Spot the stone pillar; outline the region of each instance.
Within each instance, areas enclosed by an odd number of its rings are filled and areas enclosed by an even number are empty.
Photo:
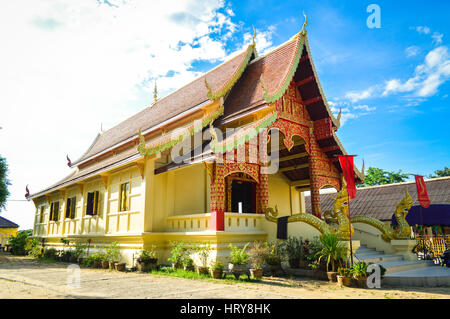
[[[223,164],[215,163],[214,166],[214,175],[213,180],[211,183],[211,194],[210,209],[211,213],[210,226],[210,230],[217,231],[225,231],[225,220],[224,216],[225,202],[225,187],[224,172],[224,168]]]
[[[314,135],[313,125],[311,123],[310,130],[310,154],[308,155],[309,169],[310,184],[311,200],[312,214],[317,217],[321,219],[321,211],[319,187],[320,187],[319,182],[319,172],[318,161],[320,149],[319,145],[318,145]]]

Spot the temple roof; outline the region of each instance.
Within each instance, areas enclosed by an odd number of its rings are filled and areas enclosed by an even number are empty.
[[[17,228],[20,226],[15,223],[5,218],[0,216],[0,228]]]
[[[244,51],[193,81],[156,102],[138,113],[110,129],[97,135],[94,141],[85,153],[76,161],[72,162],[71,167],[77,166],[75,171],[59,182],[29,197],[34,198],[88,177],[139,154],[136,147],[141,137],[138,133],[140,129],[144,135],[153,132],[159,135],[158,129],[175,122],[175,126],[184,125],[182,120],[200,109],[204,108],[216,100],[223,99],[223,115],[214,122],[215,126],[245,115],[257,108],[263,108],[282,96],[290,83],[294,81],[304,101],[312,121],[329,118],[334,129],[339,128],[339,122],[331,112],[320,84],[311,56],[306,31],[302,29],[298,34],[285,43],[263,56],[257,57],[254,42]],[[319,140],[318,143],[328,157],[333,158],[337,155],[346,153],[334,132],[325,140]],[[361,173],[355,169],[359,182],[363,179]],[[334,161],[340,171],[339,164]]]
[[[256,54],[253,45],[249,45],[247,49],[233,58],[165,97],[131,117],[110,129],[98,135],[86,153],[79,159],[73,162],[72,167],[128,139],[136,137],[139,129],[146,130],[156,126],[198,106],[211,101],[210,98],[217,99],[227,93],[231,87],[241,75],[250,59]],[[212,89],[209,92],[207,85]]]
[[[417,198],[417,191],[415,181],[400,183],[360,188],[357,189],[356,197],[351,200],[351,216],[365,216],[375,218],[384,221],[391,221],[392,216],[399,201],[404,197],[406,187],[413,200],[413,205],[419,205]],[[450,177],[444,177],[425,180],[426,185],[431,204],[450,204]],[[322,212],[333,209],[334,199],[336,193],[320,194]],[[306,212],[311,213],[311,205],[310,196],[305,196]]]

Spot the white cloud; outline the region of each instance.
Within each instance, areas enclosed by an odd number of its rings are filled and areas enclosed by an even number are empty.
[[[353,91],[346,93],[345,98],[349,99],[352,102],[356,102],[360,100],[369,98],[371,97],[373,92],[374,92],[374,87],[371,87],[367,89],[362,91]]]
[[[407,92],[411,92],[418,97],[428,97],[434,95],[438,90],[439,86],[450,78],[450,57],[447,46],[441,46],[432,50],[426,55],[424,63],[417,66],[414,73],[414,76],[403,82],[398,79],[393,79],[386,81],[383,96],[386,96],[392,93]]]
[[[74,160],[86,150],[100,129],[100,123],[107,128],[132,115],[152,102],[153,79],[158,78],[158,88],[160,97],[192,80],[200,74],[192,68],[193,63],[201,60],[213,63],[227,58],[226,42],[239,28],[231,19],[234,14],[230,6],[226,7],[223,0],[171,0],[161,1],[115,0],[103,1],[81,0],[77,1],[59,0],[34,1],[16,0],[2,3],[0,14],[0,91],[1,125],[0,135],[1,155],[7,158],[10,167],[11,199],[23,199],[25,185],[29,184],[32,193],[50,185],[69,173],[65,159],[66,153]],[[258,33],[257,44],[264,49],[271,46],[269,30]],[[24,209],[16,209],[10,204],[8,211],[1,214],[15,220],[25,217]],[[33,204],[29,203],[27,224],[32,225]]]
[[[420,52],[420,48],[417,46],[411,46],[405,49],[405,53],[407,57],[413,57],[419,54]]]
[[[443,34],[442,34],[438,32],[434,32],[432,36],[431,36],[432,38],[434,43],[437,44],[441,44],[442,42]]]
[[[418,26],[417,28],[416,26],[416,31],[420,33],[427,34],[428,34],[432,31],[431,30],[429,27],[425,26]]]
[[[356,105],[352,107],[354,108],[352,109],[357,110],[363,110],[367,112],[373,111],[376,110],[376,107],[370,107],[367,105]]]

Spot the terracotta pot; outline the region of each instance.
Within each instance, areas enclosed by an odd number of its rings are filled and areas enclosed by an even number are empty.
[[[208,267],[197,267],[197,273],[200,275],[204,275],[209,274],[209,270]]]
[[[327,276],[329,281],[332,282],[337,282],[337,272],[327,272]]]
[[[110,261],[109,264],[109,268],[110,270],[114,270],[115,268],[115,266],[116,262]]]
[[[183,265],[180,263],[172,263],[172,267],[174,270],[177,269],[183,269]]]
[[[347,277],[339,276],[338,274],[337,279],[339,286],[352,287],[352,279],[351,277]]]
[[[295,259],[290,259],[288,260],[290,268],[300,268],[300,260],[297,258],[293,258]]]
[[[141,272],[147,272],[151,270],[156,270],[157,268],[157,263],[155,262],[137,262],[137,270]]]
[[[187,271],[195,271],[195,267],[193,265],[191,266],[184,266],[184,270]]]
[[[102,266],[102,265],[101,261],[94,260],[94,264],[93,262],[94,266],[94,268],[101,268]]]
[[[102,261],[101,264],[102,264],[102,268],[104,269],[108,269],[109,267],[109,262],[107,261]]]
[[[118,271],[123,271],[125,268],[126,264],[124,263],[116,263],[115,265],[115,269]]]
[[[262,268],[254,268],[250,269],[251,278],[252,277],[256,279],[260,279],[262,278],[263,270]]]
[[[237,280],[240,276],[240,275],[248,273],[247,272],[247,265],[245,264],[237,265],[239,264],[234,264],[230,263],[229,266],[229,270],[234,276]]]
[[[221,269],[211,269],[211,274],[212,278],[217,279],[221,279],[223,275],[223,270]]]
[[[367,277],[355,277],[354,280],[356,284],[357,287],[362,288],[367,288]]]

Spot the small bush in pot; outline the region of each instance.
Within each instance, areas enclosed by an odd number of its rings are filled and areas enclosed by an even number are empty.
[[[223,276],[223,272],[224,266],[220,261],[216,261],[211,267],[211,276],[215,279],[221,279]]]
[[[157,266],[157,262],[158,260],[156,257],[156,245],[152,245],[150,249],[144,250],[142,250],[139,256],[136,261],[137,261],[137,267],[139,271],[143,271],[156,270]]]
[[[182,263],[184,270],[189,271],[194,271],[195,269],[194,262],[192,258],[187,254],[183,257],[182,262]]]
[[[120,249],[117,241],[113,241],[107,248],[106,251],[107,257],[108,255],[109,267],[110,269],[114,269],[115,268],[115,264],[119,261],[120,255]]]
[[[185,255],[188,254],[188,250],[186,246],[185,245],[184,241],[179,241],[181,242],[171,242],[171,244],[172,248],[170,252],[171,256],[168,259],[172,264],[173,269],[178,269],[183,268],[182,262]]]
[[[351,287],[352,285],[352,272],[351,268],[341,267],[339,267],[337,272],[338,272],[337,276],[337,280],[338,284],[342,287],[342,286]]]
[[[78,243],[75,243],[75,248],[73,251],[73,257],[74,257],[78,260],[79,264],[80,262],[83,257],[85,249],[86,249],[86,245],[80,242],[76,242]]]
[[[267,244],[268,246],[268,253],[266,257],[266,262],[270,267],[270,268],[272,275],[276,275],[278,271],[282,270],[281,265],[284,253],[282,243],[281,243],[277,241],[276,242],[272,242]]]
[[[101,268],[106,269],[110,268],[109,267],[109,263],[108,256],[106,253],[101,253],[100,256],[101,264]]]
[[[197,251],[201,264],[197,267],[197,271],[199,275],[204,274],[209,274],[209,270],[207,264],[210,253],[212,249],[210,243],[206,243],[208,244],[199,244],[197,245],[195,250]]]
[[[346,256],[347,249],[344,243],[340,241],[338,235],[335,233],[325,233],[320,236],[321,249],[316,253],[316,257],[319,257],[318,261],[320,262],[322,259],[326,259],[326,266],[328,279],[332,282],[337,282],[336,263],[341,264]],[[330,263],[332,267],[330,272],[329,267]]]
[[[249,244],[248,242],[243,248],[239,248],[235,246],[234,246],[230,243],[229,247],[231,251],[230,254],[230,258],[229,269],[230,271],[235,277],[237,279],[241,276],[239,275],[245,274],[247,270],[247,264],[249,259],[248,254],[246,251],[246,249]]]
[[[303,242],[301,237],[297,237],[289,236],[287,240],[283,242],[284,253],[288,261],[291,268],[300,268],[300,261],[303,260],[304,255]]]
[[[368,265],[364,262],[358,262],[353,265],[352,269],[352,273],[358,287],[363,288],[367,286],[367,275],[368,277],[367,269]]]
[[[252,266],[250,270],[251,277],[255,278],[256,279],[261,279],[262,277],[263,271],[262,266],[264,265],[269,252],[269,248],[267,244],[268,243],[258,242],[254,242],[254,243],[248,252],[249,260]]]

